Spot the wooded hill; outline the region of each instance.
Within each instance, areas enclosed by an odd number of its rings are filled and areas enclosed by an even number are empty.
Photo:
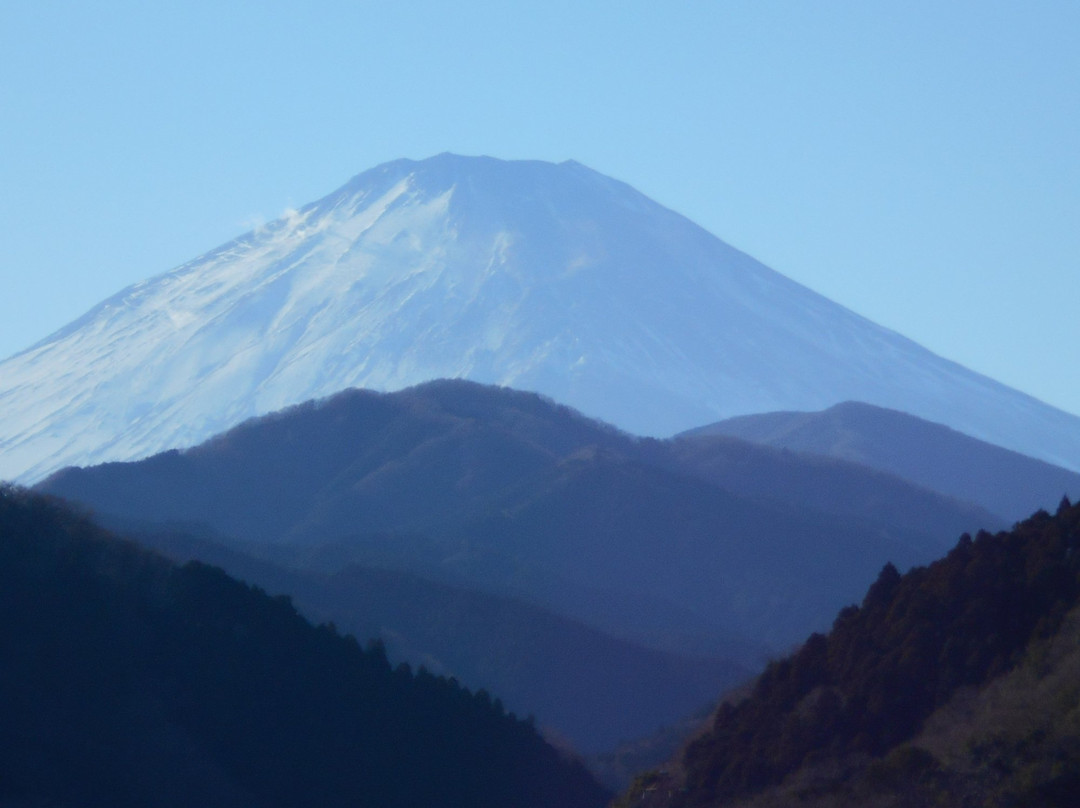
[[[604,752],[696,713],[736,680],[830,623],[837,610],[857,598],[887,560],[905,568],[940,557],[961,531],[1004,526],[992,514],[868,468],[829,458],[809,457],[730,438],[666,441],[635,438],[534,394],[446,379],[388,395],[355,389],[248,422],[199,446],[137,461],[58,472],[39,489],[80,502],[125,531],[135,521],[147,539],[166,531],[205,534],[220,548],[270,564],[262,567],[217,554],[212,562],[270,591],[293,594],[306,614],[351,629],[385,633],[394,658],[439,665],[472,688],[492,688],[584,753]],[[557,694],[553,682],[576,684]],[[384,585],[392,573],[402,586]]]
[[[737,417],[691,430],[681,437],[690,438],[725,435],[796,452],[833,457],[881,470],[929,489],[979,505],[1011,522],[1025,518],[1040,508],[1052,508],[1063,494],[1080,500],[1080,474],[961,433],[942,424],[934,423],[906,413],[850,400],[818,412],[772,412]]]
[[[500,702],[484,692],[471,693],[455,682],[401,666],[393,670],[379,645],[366,648],[326,626],[315,628],[298,616],[288,598],[272,598],[200,562],[178,566],[107,533],[43,497],[0,487],[0,738],[0,804],[15,806],[402,806],[574,806],[598,808],[607,797],[583,769],[543,742],[531,724],[506,713]]]
[[[607,751],[628,739],[638,739],[670,723],[673,716],[688,715],[711,704],[719,690],[746,680],[757,670],[719,659],[689,657],[652,649],[607,635],[591,627],[519,599],[435,581],[404,571],[351,564],[335,572],[293,568],[228,547],[209,536],[131,524],[114,526],[117,531],[178,561],[201,560],[219,566],[238,579],[256,584],[272,594],[287,593],[304,616],[316,622],[333,622],[343,633],[382,639],[391,661],[412,660],[437,674],[452,675],[469,686],[498,694],[509,710],[536,716],[538,730],[570,744],[584,756]]]
[[[1080,573],[1080,508],[1064,500],[1054,517],[1042,511],[1008,532],[963,537],[946,558],[902,575],[887,565],[860,605],[843,610],[828,635],[814,634],[793,656],[771,663],[745,697],[724,702],[703,734],[690,744],[670,770],[642,777],[621,803],[690,808],[709,806],[1001,806],[1074,806],[1080,783]]]
[[[402,569],[452,583],[518,595],[614,634],[668,650],[726,655],[732,639],[789,648],[855,598],[888,559],[902,568],[939,557],[961,531],[1005,526],[988,512],[842,460],[802,457],[732,439],[672,443],[634,438],[533,394],[457,381],[440,381],[392,394],[353,390],[246,423],[193,449],[163,453],[141,461],[61,471],[41,484],[40,490],[84,503],[99,513],[150,521],[207,525],[220,535],[259,545],[293,548],[292,556],[274,558],[330,571],[351,562]]]

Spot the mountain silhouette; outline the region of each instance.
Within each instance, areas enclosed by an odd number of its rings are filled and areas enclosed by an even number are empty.
[[[710,435],[728,435],[784,449],[836,457],[872,467],[952,497],[981,505],[1008,521],[1018,520],[1041,508],[1053,508],[1063,495],[1080,499],[1080,474],[972,438],[940,424],[931,423],[902,412],[856,402],[845,402],[819,412],[781,412],[742,416],[685,432],[687,438],[699,438]]]
[[[301,618],[287,597],[273,598],[203,563],[176,565],[116,537],[50,500],[0,486],[0,652],[4,661],[0,674],[0,802],[6,805],[157,806],[397,806],[438,805],[459,808],[560,805],[601,808],[606,796],[582,767],[545,743],[530,723],[507,713],[499,700],[423,670],[393,669],[380,645],[366,647],[325,625],[317,628]]]
[[[668,442],[631,437],[535,394],[450,379],[390,394],[352,390],[252,420],[190,450],[164,452],[141,461],[62,470],[39,485],[40,490],[83,503],[102,515],[177,525],[201,525],[290,567],[333,573],[353,564],[402,570],[451,584],[519,597],[638,643],[682,653],[728,656],[734,646],[785,648],[828,621],[838,608],[852,601],[886,560],[903,568],[939,557],[954,536],[966,530],[1004,526],[994,515],[873,470],[832,459],[806,458],[732,439]]]
[[[172,270],[123,290],[63,329],[0,364],[0,477],[32,482],[65,465],[132,459],[200,442],[250,417],[355,386],[392,391],[436,378],[455,377],[537,391],[638,435],[663,436],[735,415],[776,410],[817,410],[845,400],[865,401],[945,423],[969,435],[1080,471],[1080,420],[954,364],[787,279],[628,186],[573,162],[508,161],[445,154],[422,161],[400,160],[363,172],[335,192]]]

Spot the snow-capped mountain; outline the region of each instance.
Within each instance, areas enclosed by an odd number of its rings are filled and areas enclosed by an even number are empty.
[[[0,477],[33,481],[64,465],[137,458],[165,448],[194,444],[249,417],[353,386],[393,390],[438,377],[459,377],[538,391],[634,433],[663,436],[734,415],[775,410],[816,410],[849,399],[906,411],[985,440],[1074,469],[1080,469],[1080,420],[941,358],[778,274],[631,188],[576,163],[510,162],[445,154],[419,162],[400,160],[367,171],[326,197],[161,276],[133,285],[33,347],[0,363]]]

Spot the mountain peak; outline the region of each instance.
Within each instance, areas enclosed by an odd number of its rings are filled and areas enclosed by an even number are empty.
[[[849,398],[901,409],[1072,468],[1080,467],[1080,421],[956,366],[779,275],[626,185],[573,162],[511,161],[446,153],[422,160],[397,160],[363,172],[327,196],[157,277],[128,288],[29,350],[0,363],[0,399],[5,405],[0,476],[34,480],[62,465],[136,458],[162,449],[196,443],[246,418],[353,386],[393,391],[433,378],[455,377],[537,391],[633,433],[665,435],[733,415],[771,410],[819,409]]]

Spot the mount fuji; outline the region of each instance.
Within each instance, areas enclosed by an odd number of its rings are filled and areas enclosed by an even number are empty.
[[[123,290],[55,334],[0,364],[0,478],[32,482],[65,465],[139,458],[164,449],[193,445],[250,417],[356,386],[392,391],[438,377],[455,377],[537,391],[635,434],[662,436],[732,416],[774,410],[818,410],[849,399],[908,412],[1008,448],[1080,471],[1080,419],[952,363],[787,279],[628,186],[573,162],[504,161],[444,154],[423,161],[399,160],[368,170],[326,197],[157,277]]]

